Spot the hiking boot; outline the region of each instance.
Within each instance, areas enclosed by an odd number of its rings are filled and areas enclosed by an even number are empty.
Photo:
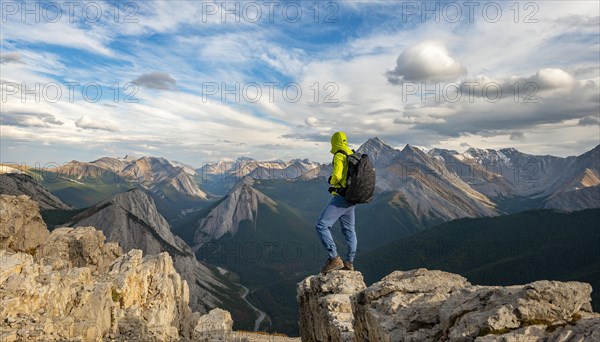
[[[344,261],[343,264],[344,264],[344,268],[342,269],[350,271],[354,271],[354,267],[352,262],[348,261]]]
[[[326,263],[321,269],[321,273],[325,274],[331,271],[335,270],[339,270],[343,268],[344,268],[344,264],[342,260],[339,256],[336,256],[336,257],[332,259],[328,259]]]

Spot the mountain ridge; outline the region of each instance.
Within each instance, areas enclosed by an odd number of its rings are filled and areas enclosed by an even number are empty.
[[[25,173],[11,173],[13,172],[0,174],[0,194],[13,195],[26,195],[35,200],[42,209],[58,209],[65,210],[72,209],[72,207],[62,201],[57,197],[48,191],[32,177]]]

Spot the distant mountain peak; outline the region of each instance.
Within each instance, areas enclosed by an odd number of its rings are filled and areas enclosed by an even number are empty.
[[[192,247],[198,249],[208,242],[217,240],[227,234],[235,235],[242,221],[250,221],[255,225],[259,209],[259,205],[265,205],[276,212],[277,203],[273,200],[252,186],[255,183],[253,178],[246,176],[234,186],[231,190],[217,205],[213,207],[207,215],[199,219],[194,229],[194,233]]]
[[[402,151],[403,152],[410,152],[422,154],[423,152],[422,150],[412,145],[408,144],[406,144],[406,145]]]
[[[394,148],[387,144],[382,140],[377,137],[369,139],[359,147],[358,151],[360,151],[363,153],[369,153],[367,152],[362,152],[364,151],[368,151],[372,152],[374,151],[391,150],[395,150]]]
[[[385,146],[390,147],[390,146],[386,144],[383,140],[377,137],[375,137],[367,140],[362,146]]]
[[[361,145],[357,152],[360,153],[368,154],[372,160],[376,167],[384,167],[391,164],[399,155],[400,151],[392,147],[377,137],[368,139],[365,143]]]
[[[251,187],[253,186],[255,182],[254,178],[253,178],[249,176],[244,176],[232,189],[230,192],[233,192],[237,190],[238,188],[243,187]]]

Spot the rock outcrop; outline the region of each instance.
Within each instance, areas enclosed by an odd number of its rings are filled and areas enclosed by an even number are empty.
[[[397,270],[364,290],[361,276],[355,272],[334,271],[327,275],[310,276],[298,285],[298,300],[300,308],[300,326],[303,340],[312,341],[526,341],[600,341],[600,314],[591,312],[591,285],[578,282],[538,281],[525,285],[501,287],[471,285],[464,277],[446,272],[419,269],[403,272]],[[330,317],[339,317],[340,305],[329,305],[332,293],[341,294],[351,303],[352,314],[344,316],[343,323]],[[356,289],[353,295],[344,290],[336,292],[336,287],[327,284],[343,284],[344,289]],[[340,339],[340,327],[349,325],[350,329],[344,329],[344,334]],[[310,317],[309,310],[313,310],[315,318]],[[348,334],[351,328],[354,334]]]
[[[134,249],[123,255],[118,244],[106,243],[103,233],[91,227],[69,228],[59,228],[50,233],[40,219],[37,204],[26,196],[17,197],[2,195],[0,199],[2,206],[2,230],[13,234],[2,240],[12,242],[2,245],[0,255],[0,342],[33,340],[56,341],[72,340],[83,341],[127,340],[148,341],[174,341],[193,338],[202,340],[207,332],[197,328],[200,322],[209,321],[218,327],[225,337],[231,332],[232,320],[223,310],[205,317],[196,312],[192,312],[189,306],[189,289],[187,283],[176,271],[169,253],[143,256],[142,251]],[[45,234],[46,238],[26,240],[30,237],[20,232],[34,232],[39,236]]]
[[[43,259],[44,263],[52,266],[55,270],[78,267],[86,267],[90,268],[94,271],[105,273],[108,271],[109,267],[119,256],[123,254],[119,245],[115,243],[104,243],[105,239],[104,234],[93,227],[78,227],[77,229],[69,228],[59,228],[55,229],[44,244],[39,247],[35,254],[37,259]]]
[[[352,307],[350,297],[366,287],[360,272],[334,271],[326,275],[311,276],[299,283],[297,288],[300,313],[299,322],[302,341],[353,341],[354,335]]]
[[[39,212],[39,208],[37,203],[29,199],[29,197],[24,195],[16,196],[0,195],[0,249],[5,249],[9,248],[15,251],[21,251],[28,252],[34,250],[48,238],[49,232]]]
[[[427,271],[423,269],[407,272],[394,272],[353,297],[353,312],[356,318],[356,339],[377,341],[392,340],[431,341],[439,339],[441,329],[435,324],[438,320],[442,305],[447,301],[452,293],[470,285],[464,277],[439,271]]]
[[[174,270],[171,259],[167,253],[142,257],[142,251],[133,250],[115,260],[107,273],[94,272],[92,267],[81,267],[57,269],[28,254],[0,250],[0,257],[3,261],[0,270],[0,316],[5,318],[2,324],[2,341],[25,340],[42,337],[46,340],[59,340],[79,338],[96,341],[105,338],[133,338],[148,341],[173,341],[190,335],[199,314],[193,315],[188,305],[188,286]]]

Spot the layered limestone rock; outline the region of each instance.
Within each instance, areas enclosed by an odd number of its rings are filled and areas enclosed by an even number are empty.
[[[176,272],[167,253],[142,257],[141,250],[133,250],[115,260],[107,273],[96,273],[95,267],[55,268],[37,261],[29,254],[0,250],[2,262],[0,270],[0,316],[5,317],[2,326],[4,341],[42,337],[49,340],[61,340],[81,337],[87,340],[100,340],[111,337],[138,338],[147,341],[171,341],[190,336],[199,315],[194,316],[188,306],[189,291],[186,284]]]
[[[25,195],[16,196],[4,195],[0,195],[0,249],[5,249],[9,248],[15,251],[32,252],[49,237],[49,232],[40,214],[38,204]]]
[[[438,319],[442,305],[447,301],[452,293],[470,285],[464,277],[440,271],[429,271],[420,269],[407,272],[394,272],[353,297],[353,312],[356,318],[355,324],[356,336],[357,341],[367,340],[382,341],[396,340],[419,341],[438,340],[440,330],[435,323]],[[409,332],[414,334],[409,336]]]
[[[174,269],[171,257],[166,253],[142,257],[142,250],[131,250],[125,256],[118,259],[113,263],[108,274],[112,287],[112,298],[115,303],[114,318],[118,326],[119,335],[128,335],[131,330],[134,334],[130,337],[135,337],[137,327],[141,326],[148,339],[163,340],[177,340],[181,336],[189,337],[192,329],[195,325],[192,319],[192,313],[189,307],[189,290],[187,284]],[[128,318],[135,317],[139,321],[131,323]]]
[[[176,271],[168,253],[144,256],[140,250],[132,250],[122,256],[118,244],[106,243],[104,235],[92,227],[60,228],[49,234],[39,215],[37,204],[25,196],[2,196],[2,231],[16,234],[6,237],[11,242],[1,246],[0,252],[0,342],[33,340],[54,341],[74,340],[81,341],[129,340],[146,341],[173,341],[192,338],[203,339],[205,332],[197,329],[199,321],[209,321],[216,325],[220,324],[222,333],[231,332],[231,318],[227,312],[205,317],[196,312],[192,313],[189,304],[189,287]],[[23,241],[29,237],[47,236],[43,240],[39,238]],[[29,253],[19,252],[24,249]]]
[[[497,286],[474,286],[461,276],[445,272],[418,269],[405,272],[396,271],[364,290],[357,289],[354,294],[346,294],[352,306],[352,314],[345,317],[345,325],[352,324],[353,334],[345,334],[340,338],[340,322],[330,318],[339,312],[338,306],[316,305],[332,294],[331,290],[318,285],[327,283],[344,284],[345,289],[359,288],[362,283],[354,272],[336,271],[326,276],[311,276],[298,285],[298,300],[300,307],[300,325],[303,341],[317,341],[501,341],[600,341],[600,314],[591,312],[591,285],[578,282],[538,281],[525,285],[501,287]],[[311,319],[308,310],[314,310],[315,319]]]
[[[78,227],[77,229],[69,228],[59,228],[55,229],[44,244],[39,247],[35,255],[37,260],[43,260],[43,264],[50,264],[54,270],[67,268],[80,267],[88,267],[95,271],[106,273],[114,260],[122,254],[121,248],[115,243],[105,243],[105,237],[102,231],[98,231],[93,227]]]
[[[297,287],[299,309],[300,313],[299,322],[302,341],[352,341],[354,336],[352,306],[350,296],[366,288],[361,272],[345,271],[334,271],[325,275],[321,274],[309,277],[300,282]]]

